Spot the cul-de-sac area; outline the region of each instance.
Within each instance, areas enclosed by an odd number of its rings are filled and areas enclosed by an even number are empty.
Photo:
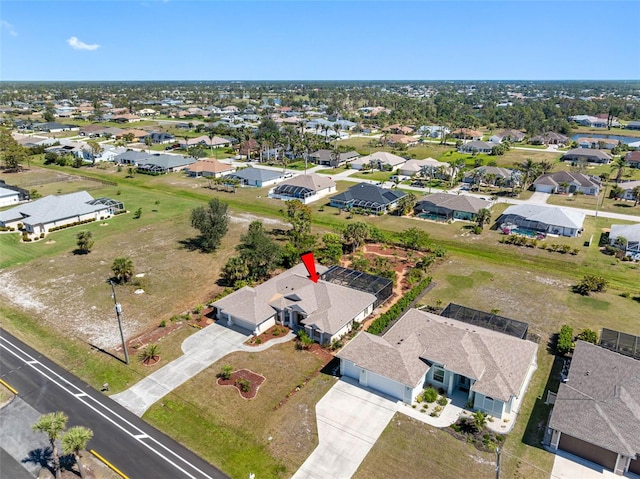
[[[177,468],[146,477],[202,477],[181,462],[188,453],[231,478],[388,478],[392,477],[566,479],[640,477],[640,87],[636,84],[535,84],[463,82],[369,85],[183,83],[177,84],[3,85],[1,93],[0,248],[1,444],[6,477],[135,477],[135,456],[116,433],[160,452],[153,462]],[[67,412],[68,430],[36,405],[58,396],[87,403],[115,432],[92,425],[89,436],[81,413]],[[42,368],[41,380],[22,379],[19,371]],[[170,452],[169,439],[184,448],[185,453]],[[137,420],[156,431],[137,430]]]

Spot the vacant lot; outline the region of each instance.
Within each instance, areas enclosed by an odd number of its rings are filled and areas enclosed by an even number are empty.
[[[261,478],[290,477],[317,445],[317,433],[315,405],[335,382],[333,377],[318,372],[325,362],[312,352],[296,350],[294,342],[287,342],[258,353],[237,352],[226,357],[186,383],[149,410],[144,418],[186,445],[234,478],[246,478],[251,471]],[[236,389],[217,385],[216,376],[224,365],[231,365],[234,370],[245,368],[264,376],[266,380],[261,386],[255,399],[247,400],[241,398]]]

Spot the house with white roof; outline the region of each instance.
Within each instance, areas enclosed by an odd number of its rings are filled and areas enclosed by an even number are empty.
[[[330,178],[313,173],[295,176],[290,179],[286,180],[270,190],[269,197],[286,201],[291,200],[299,200],[305,204],[310,203],[328,195],[336,192],[336,183]]]
[[[0,207],[8,206],[19,202],[21,196],[19,191],[4,186],[5,184],[0,182]]]
[[[376,152],[372,154],[358,158],[350,162],[351,168],[358,170],[367,169],[376,169],[390,171],[395,171],[407,161],[404,158],[394,154],[386,152]]]
[[[351,331],[354,321],[360,322],[372,313],[377,297],[373,294],[361,291],[320,279],[316,283],[309,278],[304,264],[300,264],[255,287],[246,286],[213,303],[216,318],[230,325],[235,325],[255,335],[260,334],[276,324],[282,324],[290,327],[294,330],[304,329],[312,339],[322,344],[330,343]],[[328,270],[325,266],[317,264],[316,269],[320,275]]]
[[[576,237],[582,232],[585,214],[577,210],[558,207],[526,203],[509,206],[498,219],[497,222],[502,227],[506,227],[510,229],[524,228],[548,234],[552,234],[561,236]]]
[[[262,168],[249,167],[238,170],[225,176],[230,178],[239,180],[242,186],[247,186],[264,187],[274,185],[291,176],[291,174],[281,172]]]
[[[20,223],[29,234],[47,233],[53,228],[58,228],[84,221],[92,221],[113,216],[116,212],[124,209],[124,205],[120,202],[104,198],[94,199],[86,190],[64,195],[52,195],[27,203],[22,204],[8,210],[0,212],[0,226],[17,228]]]
[[[408,160],[399,167],[399,174],[410,177],[423,172],[429,173],[431,171],[440,170],[448,174],[450,173],[451,167],[448,163],[438,161],[432,158],[428,158],[420,160],[414,159]]]
[[[609,235],[609,241],[611,245],[617,246],[624,250],[626,256],[629,256],[636,260],[640,260],[640,224],[625,225],[617,224],[612,224]],[[627,241],[622,245],[620,245],[619,238],[623,238]]]
[[[357,381],[361,385],[381,392],[411,405],[427,385],[444,389],[449,397],[459,391],[467,394],[467,401],[473,404],[474,409],[482,411],[499,419],[518,410],[536,366],[537,347],[535,343],[502,333],[419,310],[411,309],[381,337],[362,331],[338,353],[341,374]]]

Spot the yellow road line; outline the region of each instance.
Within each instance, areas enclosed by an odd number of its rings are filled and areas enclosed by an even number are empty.
[[[18,395],[18,391],[16,390],[7,383],[4,380],[0,379],[0,384],[1,384],[11,391],[13,394]]]
[[[119,475],[124,479],[130,479],[126,475],[97,452],[93,449],[89,451],[92,454],[106,465],[112,470]]]

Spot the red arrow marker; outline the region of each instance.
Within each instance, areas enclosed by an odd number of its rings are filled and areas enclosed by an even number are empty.
[[[320,276],[316,270],[315,261],[314,257],[313,252],[308,252],[301,255],[301,258],[309,274],[309,278],[316,284]]]

